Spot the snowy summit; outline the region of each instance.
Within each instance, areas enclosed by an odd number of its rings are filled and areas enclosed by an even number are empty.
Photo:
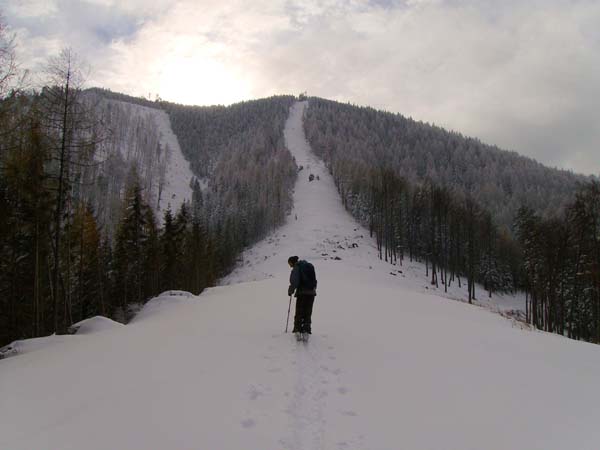
[[[286,450],[565,449],[594,450],[600,447],[600,391],[600,347],[525,328],[483,307],[463,303],[467,290],[455,287],[445,295],[429,287],[421,265],[405,260],[402,266],[380,261],[370,234],[345,211],[328,170],[312,152],[305,138],[302,120],[307,102],[297,102],[291,109],[285,129],[286,144],[300,169],[294,193],[294,207],[285,225],[243,254],[236,269],[217,286],[196,296],[170,291],[150,301],[128,326],[87,325],[85,334],[45,338],[23,353],[0,361],[0,448],[12,450],[49,449],[223,449]],[[314,264],[318,281],[310,343],[298,343],[285,330],[288,301],[289,256],[296,255]],[[494,297],[493,308],[519,309],[520,299]]]

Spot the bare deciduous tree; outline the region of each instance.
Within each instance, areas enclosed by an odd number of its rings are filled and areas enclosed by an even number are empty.
[[[10,35],[5,24],[3,23],[2,16],[0,16],[0,100],[6,97],[6,96],[19,76],[19,69],[16,58],[14,36]]]
[[[52,282],[54,328],[58,332],[66,330],[66,320],[59,320],[59,303],[60,245],[63,215],[73,173],[72,168],[86,159],[91,159],[95,145],[95,135],[93,122],[81,99],[81,92],[85,77],[85,66],[70,48],[65,48],[58,56],[50,58],[46,71],[47,78],[46,85],[42,91],[42,102],[47,131],[53,142],[52,153],[56,179],[56,197],[54,213],[53,259]],[[64,297],[65,288],[61,289]]]

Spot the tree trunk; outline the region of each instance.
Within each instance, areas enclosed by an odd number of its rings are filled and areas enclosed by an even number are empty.
[[[60,248],[61,222],[61,217],[63,204],[63,190],[65,161],[67,150],[66,142],[67,134],[67,125],[69,101],[68,100],[69,93],[70,69],[67,74],[65,89],[65,97],[64,102],[61,143],[59,167],[58,189],[54,225],[55,230],[54,245],[55,248],[52,281],[52,287],[54,294],[53,312],[54,322],[54,332],[62,331],[62,323],[59,330],[58,312],[59,310],[58,280],[60,256],[59,258]]]

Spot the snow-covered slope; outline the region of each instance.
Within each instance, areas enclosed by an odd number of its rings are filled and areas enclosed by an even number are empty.
[[[176,212],[184,201],[191,201],[192,192],[190,184],[193,174],[187,161],[182,152],[177,139],[172,130],[169,118],[165,111],[134,104],[127,104],[130,109],[130,116],[146,116],[154,123],[159,136],[160,144],[164,154],[164,179],[158,180],[153,189],[153,197],[157,200],[151,204],[162,219],[162,212],[170,205],[172,211]],[[159,183],[161,185],[159,198]]]
[[[283,228],[245,254],[243,264],[220,285],[195,298],[175,291],[152,300],[131,324],[100,332],[69,336],[0,362],[0,449],[238,449],[355,450],[414,449],[598,449],[600,347],[544,333],[520,329],[512,322],[487,310],[443,298],[427,288],[418,266],[392,267],[377,260],[371,239],[340,206],[333,183],[318,161],[312,159],[303,139],[300,120],[304,104],[293,107],[286,131],[289,148],[304,167],[295,191],[296,208]],[[313,317],[313,336],[308,344],[298,343],[284,331],[287,312],[287,257],[293,253],[315,262],[319,286]],[[309,172],[321,179],[308,183]]]
[[[163,110],[118,100],[101,98],[94,103],[100,114],[106,117],[108,128],[112,130],[110,138],[102,143],[101,157],[112,163],[116,160],[121,167],[108,168],[106,176],[113,177],[120,175],[123,170],[133,166],[137,169],[147,200],[161,220],[164,212],[169,204],[174,214],[185,200],[190,201],[192,196],[191,182],[193,175],[189,163],[184,157],[177,138],[173,132],[168,114]],[[120,184],[125,180],[119,180]],[[104,204],[104,208],[110,207]]]
[[[288,257],[294,255],[311,261],[323,270],[331,264],[341,270],[351,267],[370,270],[373,282],[409,288],[419,292],[432,292],[448,298],[465,301],[469,298],[466,283],[459,287],[457,282],[451,285],[446,293],[442,287],[435,289],[428,281],[424,264],[406,259],[402,264],[392,265],[379,259],[375,241],[369,237],[369,231],[357,223],[343,207],[332,178],[324,164],[311,150],[306,140],[302,124],[302,116],[309,102],[298,102],[292,107],[284,132],[287,145],[298,165],[302,167],[294,192],[294,209],[288,219],[288,223],[263,241],[243,253],[239,267],[223,280],[222,284],[259,280],[272,277],[285,280],[289,275]],[[478,286],[478,304],[500,312],[525,310],[525,298],[521,295],[514,296],[495,294],[491,298]],[[325,276],[318,276],[320,284],[328,281]],[[314,177],[313,181],[308,181],[311,173]]]
[[[177,212],[184,201],[191,201],[192,195],[192,190],[190,186],[190,182],[193,176],[189,163],[185,158],[182,152],[177,139],[172,130],[169,118],[166,112],[161,110],[154,110],[155,119],[161,138],[161,145],[168,150],[168,163],[166,168],[165,183],[161,193],[160,201],[158,205],[158,211],[164,211],[170,205],[173,212]]]

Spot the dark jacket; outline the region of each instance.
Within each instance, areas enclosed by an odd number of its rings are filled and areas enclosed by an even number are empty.
[[[317,282],[315,277],[315,284],[314,288],[304,285],[301,275],[301,271],[305,268],[305,265],[311,265],[307,261],[301,260],[296,263],[292,269],[290,276],[290,285],[288,289],[288,295],[292,296],[291,295],[295,293],[296,298],[300,295],[309,295],[316,296],[316,286]]]

